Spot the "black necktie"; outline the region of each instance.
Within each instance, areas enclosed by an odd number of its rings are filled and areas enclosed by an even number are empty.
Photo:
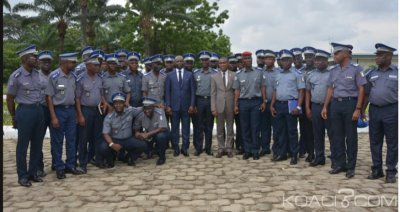
[[[181,70],[177,71],[179,72],[178,75],[178,80],[180,85],[182,85],[182,79]]]
[[[226,87],[226,81],[225,72],[223,72],[223,79],[224,87]]]

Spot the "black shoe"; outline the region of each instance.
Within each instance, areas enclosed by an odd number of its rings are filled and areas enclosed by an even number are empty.
[[[196,150],[194,154],[196,156],[200,156],[202,152],[203,151],[198,151]]]
[[[56,175],[58,179],[62,179],[66,178],[65,171],[63,170],[58,170],[60,171],[56,171]]]
[[[396,183],[396,179],[395,175],[387,175],[385,181],[385,183]]]
[[[277,155],[275,154],[273,154],[272,161],[275,161],[277,157]]]
[[[42,178],[46,176],[47,175],[46,172],[42,171],[44,170],[41,170],[37,171],[37,176],[41,177]]]
[[[153,154],[154,153],[150,152],[146,154],[146,158],[149,159],[151,159],[153,155]]]
[[[207,155],[212,156],[213,156],[213,152],[211,150],[207,150],[205,151]]]
[[[314,167],[320,165],[325,165],[325,161],[319,161],[316,160],[312,161],[309,165],[309,166]]]
[[[28,187],[32,186],[31,182],[27,179],[25,177],[24,179],[18,180],[18,182],[21,186]]]
[[[161,165],[165,164],[165,159],[158,159],[156,163],[156,165]]]
[[[107,166],[103,163],[98,163],[94,164],[97,165],[95,166],[101,169],[105,169],[106,167]]]
[[[241,155],[244,154],[244,153],[242,149],[238,149],[236,152],[237,155]]]
[[[96,162],[94,158],[90,160],[89,163],[93,165],[96,165]]]
[[[128,166],[135,166],[136,165],[132,157],[129,157],[127,163]]]
[[[178,150],[175,150],[173,155],[174,157],[178,157],[180,153],[179,152]]]
[[[51,168],[52,171],[56,171],[55,167],[53,165]]]
[[[242,156],[243,160],[246,160],[250,158],[250,153],[243,153],[243,158]]]
[[[314,159],[315,158],[314,154],[308,154],[307,158],[305,160],[306,162],[310,162],[311,163]]]
[[[67,168],[66,170],[65,168],[65,173],[70,173],[74,175],[79,175],[84,174],[81,170],[77,170],[76,168],[69,169],[71,168]]]
[[[87,172],[87,168],[85,167],[79,167],[77,168],[76,169],[76,170],[82,172],[84,174],[88,173]]]
[[[108,168],[113,168],[115,166],[114,163],[115,162],[110,162],[112,163],[107,163],[107,165],[105,165],[105,168],[110,169]]]
[[[268,149],[264,150],[261,150],[259,154],[260,158],[261,157],[265,155],[269,154],[272,152]]]
[[[297,157],[292,157],[290,163],[290,165],[296,165],[297,163]]]
[[[260,157],[258,153],[254,153],[256,154],[253,154],[253,160],[259,160],[260,158]]]
[[[300,153],[299,156],[299,158],[304,158],[305,157],[305,153]]]
[[[353,169],[349,169],[346,171],[346,175],[345,176],[350,179],[350,178],[354,177],[355,173],[355,170]]]
[[[182,149],[181,152],[185,157],[189,157],[189,153],[186,151]]]
[[[278,155],[278,157],[277,155],[274,161],[282,161],[287,160],[287,157],[286,156],[282,156]]]
[[[43,182],[43,179],[41,177],[37,176],[30,176],[29,179],[30,181],[37,182]]]
[[[382,169],[378,170],[374,169],[376,170],[372,170],[372,173],[366,178],[372,180],[384,177],[383,171],[381,170]]]
[[[334,168],[328,172],[331,174],[338,174],[338,173],[346,171],[346,169],[341,167],[337,167],[335,168]]]

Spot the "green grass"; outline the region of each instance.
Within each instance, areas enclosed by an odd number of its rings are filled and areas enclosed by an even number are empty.
[[[7,92],[7,84],[3,84],[3,94],[6,94]]]

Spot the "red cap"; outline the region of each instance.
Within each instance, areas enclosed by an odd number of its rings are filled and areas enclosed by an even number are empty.
[[[247,56],[251,56],[252,54],[252,53],[248,51],[244,51],[242,54],[242,57]]]

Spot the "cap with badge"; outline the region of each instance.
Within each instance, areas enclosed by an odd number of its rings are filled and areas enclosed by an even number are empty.
[[[239,62],[239,60],[242,60],[242,54],[240,53],[236,53],[235,56]]]
[[[315,50],[316,52],[316,49],[312,47],[308,46],[306,48],[305,46],[302,50],[302,53],[305,54],[311,54],[315,55],[316,54]]]
[[[76,52],[74,53],[63,53],[59,55],[59,59],[63,61],[69,61],[76,62],[78,61],[77,56],[78,58],[78,53]]]
[[[169,54],[168,55],[164,55],[163,58],[164,62],[173,62],[175,57],[175,55]]]
[[[264,57],[274,57],[275,58],[276,57],[276,53],[274,51],[270,50],[264,50]]]
[[[211,56],[210,52],[206,51],[202,50],[204,51],[200,51],[198,55],[198,58],[201,60],[206,59],[210,59],[211,57]]]
[[[292,58],[294,57],[294,53],[293,52],[286,49],[282,49],[279,53],[280,55],[280,59],[287,58]]]
[[[105,54],[102,50],[98,50],[99,52],[99,57],[98,55],[99,59],[104,60],[105,60]]]
[[[151,58],[149,57],[145,58],[144,58],[142,62],[146,65],[151,64]]]
[[[184,61],[195,61],[195,55],[192,53],[187,53],[183,55]]]
[[[323,57],[328,59],[330,57],[330,53],[320,49],[316,49],[315,52],[315,57]]]
[[[119,57],[127,57],[128,53],[128,51],[124,49],[118,49],[116,52],[116,56]]]
[[[26,48],[21,50],[15,53],[20,57],[23,57],[24,55],[31,54],[37,55],[38,53],[38,51],[36,49],[36,45],[31,45],[27,47]]]
[[[331,45],[333,49],[333,53],[336,53],[340,51],[346,51],[351,52],[353,48],[353,46],[351,45],[341,44],[332,42]]]
[[[45,51],[41,51],[38,55],[38,59],[41,60],[48,59],[53,60],[52,53],[52,52],[48,50],[43,50]]]
[[[151,58],[151,62],[153,63],[157,62],[161,62],[162,63],[163,62],[163,58],[161,54],[155,54],[157,55],[153,55]]]
[[[280,60],[280,52],[275,52],[276,58],[278,60]]]
[[[394,53],[397,49],[393,48],[381,43],[376,43],[378,44],[375,44],[376,51],[375,54],[378,54],[376,53],[380,52]]]
[[[264,50],[260,49],[261,50],[257,50],[256,53],[255,53],[258,58],[261,58],[265,56],[264,54]]]
[[[100,51],[98,50],[94,51],[90,54],[90,55],[85,62],[87,64],[93,64],[98,65],[100,64],[99,59],[98,59],[100,55]]]
[[[362,119],[360,116],[357,122],[357,128],[363,128],[368,127],[369,124],[367,119]]]
[[[302,55],[303,52],[301,48],[293,48],[289,51],[291,52],[293,56]]]
[[[218,61],[220,57],[217,53],[212,52],[211,54],[210,61]]]
[[[90,54],[94,51],[94,47],[90,46],[87,46],[83,48],[80,53],[81,55],[82,56]]]
[[[140,61],[141,55],[139,53],[135,52],[130,52],[129,54],[128,52],[127,59],[128,61],[133,60],[135,60]]]
[[[112,96],[112,100],[113,102],[118,101],[125,101],[125,94],[120,92],[116,93],[115,92]]]
[[[233,55],[228,57],[228,61],[231,63],[235,63],[239,60]]]
[[[119,62],[116,54],[112,53],[113,54],[106,54],[105,57],[107,62],[116,62],[114,63],[119,64]]]
[[[142,99],[143,103],[142,101],[144,107],[149,106],[155,106],[157,104],[157,100],[153,98],[149,97],[143,97]]]

